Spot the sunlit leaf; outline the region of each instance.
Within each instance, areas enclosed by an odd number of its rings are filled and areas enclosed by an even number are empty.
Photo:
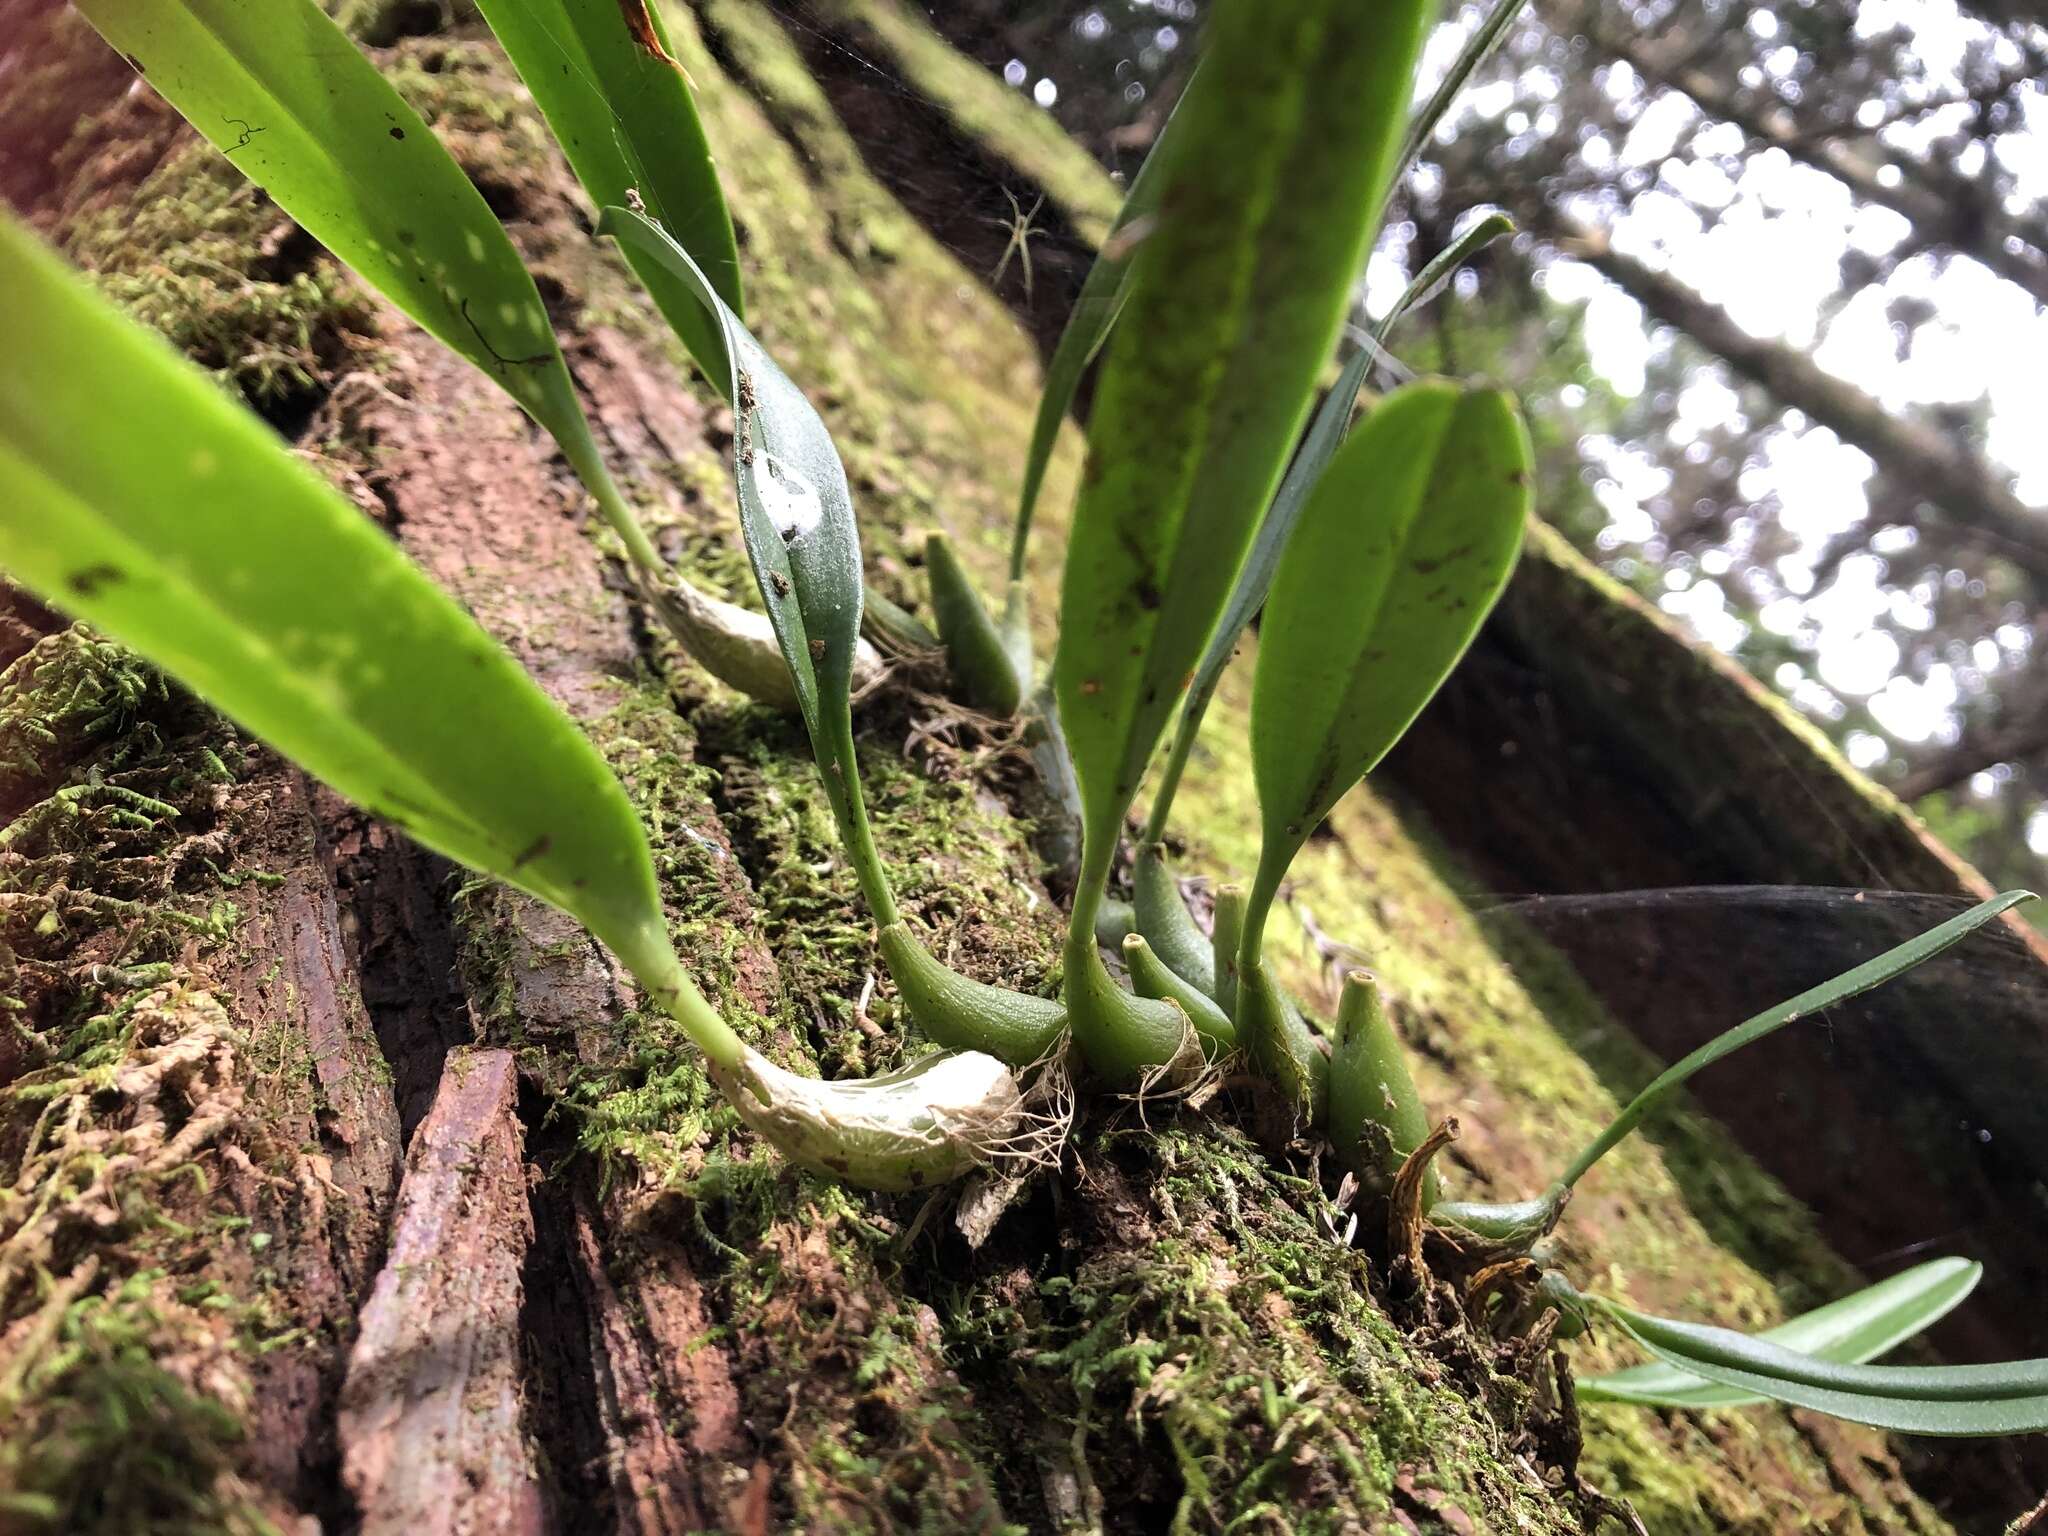
[[[471,618],[407,561],[388,537],[287,452],[272,434],[156,338],[115,313],[11,221],[0,220],[0,289],[9,295],[9,345],[0,359],[0,567],[59,606],[88,619],[164,667],[339,791],[457,861],[506,880],[576,915],[653,985],[674,966],[643,830],[620,785],[585,737]]]
[[[1206,640],[1305,414],[1372,230],[1398,135],[1428,6],[1416,0],[1359,6],[1349,0],[1310,0],[1280,8],[1239,0],[1212,10],[1203,68],[1180,108],[1154,230],[1139,246],[1124,316],[1106,352],[1090,426],[1090,454],[1067,552],[1056,677],[1061,713],[1083,792],[1091,859],[1101,860]]]
[[[1968,1296],[1981,1279],[1982,1265],[1959,1258],[1942,1258],[1925,1263],[1755,1335],[1756,1339],[1836,1363],[1860,1363],[1876,1358],[1931,1326]],[[1648,1405],[1699,1409],[1743,1406],[1765,1400],[1758,1395],[1742,1393],[1658,1362],[1574,1381],[1582,1399],[1622,1401]]]
[[[647,0],[479,0],[479,8],[535,99],[583,186],[598,207],[627,204],[632,196],[691,256],[735,315],[744,315],[734,230],[713,159],[683,71],[676,63],[656,7]],[[718,390],[731,385],[722,329],[689,286],[636,245],[624,253],[664,317]]]
[[[610,486],[535,285],[489,206],[426,125],[313,0],[81,0],[78,9],[188,120],[301,226],[406,314],[497,382],[553,436],[592,492],[607,500]],[[632,520],[608,503],[606,513],[631,542]],[[639,548],[635,556],[652,565],[651,550]]]
[[[1262,521],[1188,689],[1169,758],[1147,823],[1146,842],[1163,839],[1172,801],[1207,708],[1246,628],[1264,605],[1281,556],[1308,499],[1349,430],[1365,380],[1391,328],[1471,257],[1514,227],[1504,215],[1492,214],[1479,220],[1419,272],[1376,327],[1372,339],[1348,361],[1318,409]]]

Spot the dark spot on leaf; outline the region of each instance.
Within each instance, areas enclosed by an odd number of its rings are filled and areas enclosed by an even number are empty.
[[[808,645],[809,652],[814,662],[821,663],[825,660],[827,649],[825,641],[821,638],[812,638]]]
[[[1411,562],[1411,567],[1417,574],[1424,575],[1432,574],[1443,566],[1467,558],[1473,551],[1474,545],[1469,542],[1435,559],[1416,559]]]
[[[405,137],[403,129],[394,125],[389,130],[390,136],[395,140],[402,141]]]
[[[71,574],[67,579],[68,587],[81,597],[92,598],[104,587],[125,579],[125,573],[113,565],[100,564],[85,568]]]
[[[552,845],[551,835],[543,834],[513,859],[512,868],[516,870],[545,855]]]
[[[400,229],[397,233],[398,238],[403,245],[410,246],[414,244],[416,238],[414,232],[408,229]]]
[[[1519,487],[1525,487],[1529,482],[1529,476],[1525,471],[1518,468],[1511,471],[1507,477],[1510,484]]]
[[[775,592],[779,596],[787,596],[790,591],[790,584],[787,578],[779,572],[772,572],[771,577],[771,583]]]
[[[927,1177],[924,1171],[920,1169],[912,1169],[909,1175],[910,1181],[913,1187],[921,1188],[926,1182]]]
[[[1102,686],[1099,680],[1089,679],[1082,682],[1080,690],[1084,696],[1092,696],[1100,692]]]

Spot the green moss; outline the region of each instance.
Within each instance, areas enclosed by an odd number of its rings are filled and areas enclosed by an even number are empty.
[[[704,720],[704,728],[718,748],[719,796],[755,876],[761,933],[775,952],[799,1031],[807,1033],[827,1075],[861,1075],[892,1068],[909,1045],[875,949],[874,928],[839,842],[819,776],[796,723],[751,710]],[[1041,993],[1050,991],[1059,938],[1059,915],[1034,877],[1027,827],[1011,818],[971,781],[938,781],[872,739],[862,743],[862,781],[878,844],[904,914],[923,927],[935,954],[979,981]],[[856,1002],[871,977],[879,984],[864,1026],[856,1016]]]
[[[1364,1254],[1333,1243],[1332,1226],[1345,1220],[1316,1183],[1285,1173],[1234,1130],[1195,1122],[1091,1137],[1080,1150],[1111,1224],[1088,1259],[1073,1267],[1054,1261],[1021,1295],[1011,1274],[962,1289],[950,1300],[955,1338],[979,1380],[1023,1385],[1039,1435],[1052,1442],[1074,1426],[1068,1465],[1081,1514],[1104,1488],[1141,1528],[1178,1532],[1260,1529],[1305,1533],[1397,1528],[1393,1510],[1431,1530],[1574,1531],[1545,1490],[1532,1489],[1502,1454],[1530,1400],[1521,1383],[1497,1377],[1475,1403],[1472,1381],[1419,1353],[1376,1302]]]
[[[370,303],[342,268],[313,245],[270,200],[215,149],[195,138],[182,141],[136,191],[135,198],[88,211],[68,225],[66,254],[95,277],[107,295],[256,404],[272,404],[327,384],[375,326]]]
[[[210,1332],[198,1313],[171,1297],[160,1271],[143,1271],[109,1293],[68,1300],[10,1364],[0,1387],[0,1511],[9,1529],[111,1536],[147,1531],[173,1536],[252,1536],[277,1530],[232,1468],[243,1430],[234,1412],[170,1374],[161,1363],[175,1332],[187,1334],[187,1347],[208,1348]]]
[[[104,994],[92,967],[67,967],[64,959],[92,936],[118,931],[119,939],[96,948],[94,962],[117,973],[169,960],[194,944],[208,948],[223,941],[237,920],[233,904],[218,895],[183,897],[174,888],[182,863],[204,856],[196,842],[214,825],[214,792],[229,779],[242,754],[235,733],[133,656],[81,625],[44,637],[0,673],[0,768],[13,817],[0,834],[0,1028],[21,1031],[32,1059],[52,1049],[35,1032],[62,1025]]]
[[[1658,1067],[1558,957],[1536,943],[1514,944],[1477,925],[1458,894],[1464,878],[1427,830],[1362,788],[1332,813],[1329,836],[1311,840],[1291,873],[1291,896],[1268,930],[1267,953],[1284,979],[1325,1018],[1335,1002],[1318,935],[1347,947],[1327,958],[1370,965],[1379,978],[1428,1105],[1462,1122],[1447,1176],[1455,1193],[1485,1199],[1533,1195]],[[1674,1108],[1611,1156],[1580,1190],[1559,1232],[1560,1257],[1575,1275],[1652,1308],[1747,1326],[1766,1323],[1859,1283],[1818,1238],[1810,1216],[1708,1119]],[[1865,1516],[1839,1491],[1831,1467],[1785,1413],[1769,1410],[1742,1415],[1739,1443],[1681,1418],[1607,1412],[1588,1415],[1585,1464],[1596,1485],[1629,1495],[1652,1531],[1767,1530],[1755,1470],[1770,1465],[1772,1486],[1839,1514],[1847,1530]],[[1242,879],[1257,860],[1249,755],[1249,669],[1242,664],[1226,678],[1176,804],[1174,831],[1189,842],[1180,873]],[[1574,1368],[1594,1372],[1622,1363],[1626,1352],[1609,1339],[1573,1347]],[[1869,1512],[1870,1520],[1935,1518],[1907,1494],[1898,1508]],[[1881,1458],[1882,1437],[1844,1431]]]

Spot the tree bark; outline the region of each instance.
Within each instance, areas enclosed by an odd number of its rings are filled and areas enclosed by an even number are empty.
[[[0,870],[0,986],[8,1005],[0,1124],[0,1216],[0,1483],[33,1529],[525,1529],[569,1532],[1250,1529],[1563,1532],[1622,1518],[1576,1491],[1580,1469],[1662,1532],[1776,1529],[1787,1506],[1846,1531],[1948,1530],[1926,1495],[1954,1488],[1875,1433],[1760,1412],[1733,1434],[1683,1418],[1602,1410],[1577,1423],[1543,1336],[1475,1333],[1451,1294],[1397,1295],[1315,1161],[1234,1082],[1204,1106],[1088,1101],[1062,1167],[972,1193],[994,1232],[970,1248],[951,1202],[873,1198],[789,1171],[726,1114],[676,1032],[645,1013],[607,955],[553,912],[440,866],[359,818],[147,669],[29,604],[9,605],[23,650],[0,680],[0,789],[12,818]],[[257,394],[256,345],[299,347],[307,381],[265,401],[300,446],[525,663],[608,755],[646,819],[679,943],[726,1013],[782,1061],[839,1075],[888,1069],[913,1054],[796,728],[724,692],[668,649],[634,606],[573,482],[526,420],[481,378],[366,297],[166,113],[66,12],[40,6],[23,23],[54,72],[0,114],[78,118],[28,194],[38,223],[116,296],[187,345],[221,341],[230,379]],[[995,577],[1037,388],[1037,291],[1010,312],[946,246],[946,191],[987,177],[1047,190],[1083,250],[1108,190],[1085,190],[1031,108],[948,53],[909,7],[851,0],[784,26],[756,0],[707,0],[667,13],[730,187],[757,329],[829,418],[856,488],[872,579],[913,604],[922,527],[942,521],[986,580]],[[1431,1099],[1465,1126],[1452,1173],[1472,1192],[1521,1196],[1653,1066],[1582,987],[1514,969],[1464,905],[1467,878],[1412,806],[1360,791],[1307,851],[1272,946],[1291,986],[1328,1005],[1319,934],[1369,949]],[[396,5],[377,14],[384,63],[502,212],[538,274],[609,457],[673,557],[733,596],[746,580],[731,528],[730,417],[678,364],[619,263],[589,240],[579,193],[488,39]],[[866,707],[862,772],[901,895],[938,950],[983,980],[1048,987],[1059,934],[1013,768],[941,705],[899,689]],[[1704,1118],[1681,1113],[1589,1183],[1563,1239],[1566,1260],[1652,1304],[1754,1320],[1852,1283],[1807,1212]],[[1240,874],[1252,864],[1243,679],[1230,678],[1183,797],[1187,867]],[[1049,486],[1036,570],[1044,652],[1079,445],[1064,443]],[[111,782],[164,806],[139,827],[77,790]],[[877,40],[862,70],[833,68],[825,30]],[[1610,595],[1565,561],[1542,568],[1603,614]],[[1905,846],[1913,829],[1880,805],[1864,826]],[[1575,1358],[1595,1370],[1623,1357],[1602,1339]],[[1821,763],[1815,794],[1861,795]],[[888,71],[880,106],[849,81]]]

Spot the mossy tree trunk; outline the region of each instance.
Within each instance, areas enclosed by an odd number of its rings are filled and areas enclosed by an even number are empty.
[[[1276,1142],[1240,1090],[1192,1107],[1089,1104],[1062,1167],[978,1198],[1005,1204],[986,1244],[969,1249],[950,1200],[876,1199],[790,1172],[726,1116],[674,1029],[644,1011],[609,959],[561,917],[421,855],[114,648],[11,595],[0,625],[0,1284],[0,1529],[442,1531],[1251,1530],[1564,1532],[1624,1517],[1579,1491],[1580,1472],[1659,1531],[1948,1530],[1879,1435],[1775,1413],[1698,1420],[1607,1412],[1576,1423],[1545,1339],[1482,1340],[1389,1296],[1308,1148]],[[798,731],[708,682],[648,628],[566,470],[503,397],[368,296],[183,126],[70,13],[39,3],[2,5],[4,192],[114,296],[244,392],[522,659],[607,752],[645,814],[678,935],[730,1015],[779,1058],[837,1075],[885,1070],[912,1053]],[[914,606],[921,529],[940,523],[994,576],[1047,336],[1115,196],[1081,153],[892,2],[834,0],[787,27],[759,0],[701,0],[668,13],[731,188],[756,327],[828,416],[849,466],[874,581]],[[1361,792],[1303,858],[1283,964],[1306,996],[1327,998],[1312,936],[1325,931],[1373,956],[1433,1101],[1463,1120],[1454,1173],[1473,1190],[1522,1195],[1646,1064],[1562,965],[1509,967],[1472,922],[1427,819]],[[506,218],[536,271],[614,465],[669,554],[728,595],[744,595],[726,464],[732,422],[678,358],[608,252],[518,84],[475,26],[402,2],[350,18]],[[929,696],[897,689],[865,707],[862,766],[898,891],[943,954],[981,979],[1047,988],[1059,934],[1021,767]],[[1587,1187],[1565,1256],[1648,1301],[1753,1321],[1849,1279],[1800,1207],[1708,1123],[1683,1116]],[[1231,684],[1181,803],[1189,868],[1242,874],[1252,861],[1242,684]],[[1031,288],[967,263],[951,252],[1008,190],[1046,196],[1049,236]],[[1047,623],[1078,446],[1056,464],[1036,569]]]

